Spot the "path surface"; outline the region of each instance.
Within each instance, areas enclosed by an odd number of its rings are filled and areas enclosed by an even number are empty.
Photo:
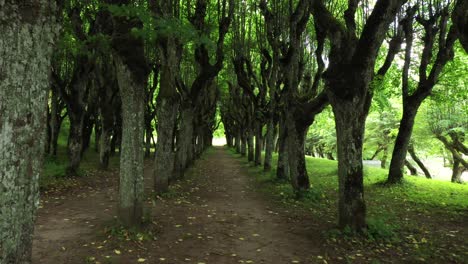
[[[226,149],[217,147],[213,149],[194,165],[187,180],[177,183],[178,191],[183,194],[147,203],[154,222],[158,227],[155,241],[146,242],[133,247],[125,248],[125,244],[108,241],[101,231],[113,220],[117,203],[117,175],[116,171],[100,174],[100,181],[91,185],[60,196],[50,195],[45,197],[43,208],[39,210],[34,242],[33,257],[35,263],[137,263],[139,259],[145,263],[204,263],[208,264],[241,263],[316,263],[321,247],[320,235],[311,219],[291,215],[284,209],[279,208],[262,195],[254,191],[254,181],[249,178],[245,167],[228,153]],[[151,167],[149,163],[144,173],[147,177],[147,186],[151,186]],[[150,198],[150,188],[146,188]]]

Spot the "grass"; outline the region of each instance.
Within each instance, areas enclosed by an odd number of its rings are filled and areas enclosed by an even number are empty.
[[[338,192],[337,161],[306,157],[306,164],[312,188],[298,200],[289,182],[280,182],[274,178],[277,171],[264,172],[262,167],[256,167],[244,160],[244,164],[251,175],[255,177],[259,189],[286,208],[301,211],[313,216],[320,221],[325,229],[323,235],[332,248],[339,245],[334,254],[341,255],[349,262],[355,262],[347,258],[349,252],[359,250],[365,251],[373,248],[390,252],[403,262],[418,263],[432,258],[432,263],[443,263],[450,262],[461,263],[467,258],[468,246],[463,236],[468,232],[466,222],[468,215],[468,185],[428,179],[422,177],[406,176],[402,184],[386,187],[383,183],[388,175],[388,170],[372,167],[364,167],[364,173],[365,197],[367,208],[368,229],[364,237],[358,237],[349,230],[340,230],[336,228]],[[385,253],[379,251],[373,255],[369,252],[371,256],[368,263],[379,263],[373,261],[380,258]],[[242,157],[231,148],[230,152],[237,158]],[[276,167],[277,155],[273,156],[273,167]]]
[[[69,178],[66,171],[69,161],[67,153],[67,149],[68,131],[69,127],[68,120],[65,120],[60,132],[58,140],[57,154],[55,157],[51,156],[45,156],[43,171],[39,179],[40,189],[45,190],[56,188],[65,188],[70,187],[76,184],[76,182]],[[86,177],[92,174],[99,169],[99,153],[94,150],[94,135],[91,135],[90,147],[83,155],[78,174],[81,177]],[[109,164],[109,168],[118,168],[119,162],[118,154],[117,154],[110,157]]]

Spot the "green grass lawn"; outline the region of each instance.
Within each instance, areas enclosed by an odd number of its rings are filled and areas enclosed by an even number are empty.
[[[468,185],[427,179],[422,177],[406,176],[404,182],[398,185],[389,187],[382,184],[386,179],[388,170],[372,167],[365,167],[364,171],[365,197],[367,207],[368,231],[366,235],[358,239],[347,230],[336,230],[338,192],[337,161],[306,157],[307,169],[310,178],[311,190],[298,200],[290,184],[286,182],[278,182],[275,178],[276,171],[263,172],[263,167],[253,167],[243,156],[242,159],[251,174],[256,177],[259,189],[287,208],[294,208],[316,217],[326,225],[332,222],[332,227],[322,233],[332,247],[337,246],[337,250],[345,256],[351,252],[375,248],[379,250],[385,247],[385,251],[402,258],[402,262],[417,263],[432,259],[433,263],[444,263],[448,262],[463,263],[468,257],[468,244],[466,240],[468,233]],[[273,165],[275,169],[277,161],[277,155],[273,155]],[[241,156],[231,149],[231,154],[238,158]],[[381,251],[377,256],[384,255]]]

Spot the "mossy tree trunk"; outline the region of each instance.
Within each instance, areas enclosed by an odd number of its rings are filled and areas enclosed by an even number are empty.
[[[370,104],[370,94],[368,102],[365,98],[359,100],[357,98],[350,100],[331,100],[335,114],[337,138],[338,170],[339,188],[339,224],[342,228],[348,226],[354,230],[361,230],[367,228],[366,219],[366,207],[364,199],[363,169],[362,158],[363,138],[366,119]]]
[[[396,54],[400,50],[401,38],[398,33],[396,39],[389,49],[383,66],[375,73],[376,59],[389,27],[405,0],[376,0],[371,15],[362,23],[363,27],[361,34],[356,34],[356,11],[358,7],[358,1],[351,1],[344,13],[345,28],[327,8],[323,1],[314,1],[311,6],[315,24],[319,31],[324,33],[330,42],[330,52],[328,68],[323,75],[325,82],[327,94],[335,116],[337,139],[339,192],[339,206],[338,211],[339,225],[343,228],[347,226],[356,231],[361,231],[367,228],[366,217],[366,208],[364,200],[362,152],[365,123],[372,99],[372,90],[370,86],[373,81],[383,77],[389,69]],[[375,79],[376,75],[380,78]]]
[[[304,125],[298,122],[295,122],[295,118],[291,115],[288,119],[289,124],[287,126],[288,132],[287,142],[289,170],[291,183],[295,191],[301,192],[310,189],[310,184],[306,168],[305,159],[305,137],[309,126]]]
[[[142,224],[143,210],[144,182],[144,145],[145,91],[149,73],[149,67],[147,64],[144,52],[144,44],[142,39],[136,36],[131,32],[133,28],[142,28],[142,23],[136,19],[125,17],[121,17],[113,16],[113,31],[112,38],[113,58],[121,100],[122,118],[122,129],[120,155],[119,205],[118,209],[119,219],[125,227],[138,227]],[[111,4],[129,4],[131,1],[111,0]]]
[[[280,121],[279,128],[279,137],[278,141],[279,149],[278,153],[279,153],[277,165],[276,178],[280,180],[285,180],[289,179],[289,175],[288,146],[287,141],[288,133],[287,128],[285,122],[286,122],[284,117],[282,117]]]
[[[45,141],[46,108],[50,83],[51,58],[54,44],[60,28],[57,22],[58,9],[54,1],[39,0],[35,1],[22,1],[20,6],[17,1],[0,1],[0,54],[0,118],[0,248],[0,263],[17,264],[24,264],[31,263],[31,254],[35,215],[39,201],[39,179],[42,169]]]
[[[193,148],[192,141],[193,143],[194,125],[194,109],[191,107],[182,107],[180,115],[180,129],[177,138],[177,154],[175,170],[176,177],[179,178],[183,177],[185,169],[193,162]]]
[[[122,103],[122,137],[120,157],[119,207],[119,219],[126,227],[140,226],[142,222],[143,213],[144,177],[143,173],[144,165],[143,161],[144,157],[143,149],[144,133],[144,90],[145,84],[141,79],[135,78],[127,65],[116,55],[115,61],[117,76]]]
[[[264,167],[264,171],[270,171],[272,167],[272,160],[275,144],[275,133],[276,125],[274,119],[275,118],[270,117],[267,122],[267,131],[265,141],[265,148]]]

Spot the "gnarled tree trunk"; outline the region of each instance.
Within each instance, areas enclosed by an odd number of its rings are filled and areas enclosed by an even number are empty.
[[[295,190],[299,192],[307,190],[310,188],[310,184],[306,168],[305,159],[305,138],[307,131],[308,127],[295,121],[294,117],[291,112],[288,117],[287,126],[288,131],[287,142],[287,146],[290,178],[292,185]]]
[[[406,157],[414,125],[414,121],[416,116],[419,105],[412,107],[410,102],[405,108],[405,104],[403,107],[404,110],[396,140],[389,169],[389,175],[387,181],[390,183],[397,183],[402,181],[403,177],[403,171],[405,164]]]
[[[408,147],[408,151],[413,160],[415,161],[420,168],[424,173],[427,179],[432,179],[431,175],[429,171],[424,164],[419,158],[416,153],[413,145],[411,145]]]
[[[365,122],[370,104],[370,94],[363,98],[342,99],[332,95],[330,99],[335,116],[337,139],[338,168],[339,188],[339,224],[342,228],[348,226],[353,230],[362,230],[367,228],[366,219],[366,207],[364,199],[363,168],[362,158],[363,138],[365,126]]]
[[[417,171],[416,167],[414,167],[406,158],[405,162],[405,166],[409,169],[411,175],[415,176],[416,174],[417,176]]]
[[[463,183],[461,177],[464,171],[468,170],[462,165],[461,164],[459,160],[454,158],[454,161],[452,169],[452,173],[451,182],[456,183]]]

